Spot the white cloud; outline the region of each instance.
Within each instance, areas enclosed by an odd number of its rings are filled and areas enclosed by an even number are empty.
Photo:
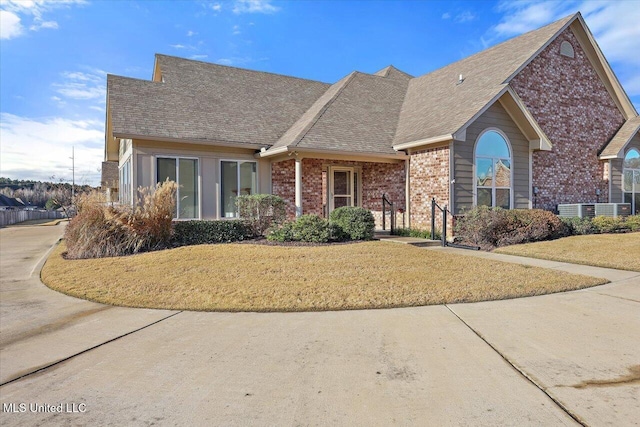
[[[192,55],[191,54],[190,59],[194,60],[198,60],[205,59],[209,56],[208,55],[202,54],[195,54],[197,55]]]
[[[106,97],[106,85],[105,80],[106,72],[101,70],[91,69],[90,72],[82,72],[78,71],[70,72],[63,72],[61,75],[64,81],[57,83],[53,83],[52,85],[57,93],[67,98],[71,98],[77,100],[90,100],[99,99],[101,102]]]
[[[176,49],[184,49],[187,47],[181,44],[173,44],[169,46]]]
[[[214,4],[210,4],[210,8],[216,12],[219,12],[222,8],[221,4],[219,3],[212,3]]]
[[[59,27],[58,23],[55,21],[43,21],[39,19],[35,19],[34,24],[30,26],[30,30],[33,31],[38,31],[41,29],[58,29]]]
[[[640,67],[640,20],[640,9],[637,2],[625,1],[616,2],[596,0],[538,2],[534,0],[526,0],[518,2],[502,1],[495,10],[503,14],[501,21],[489,30],[483,39],[489,45],[506,38],[518,35],[535,29],[574,13],[581,11],[586,22],[607,59],[621,79],[624,86],[630,96],[640,95],[640,86],[638,74]]]
[[[451,14],[447,12],[445,13],[443,13],[441,17],[442,19],[447,20],[445,19],[449,19],[451,18]]]
[[[232,29],[233,30],[232,33],[233,35],[237,35],[241,34],[240,27],[239,25],[234,25]]]
[[[104,155],[104,122],[93,120],[75,120],[58,117],[43,119],[24,117],[6,113],[0,113],[0,167],[3,175],[18,179],[49,179],[52,175],[71,178],[71,147],[75,146],[76,179],[79,183],[84,175],[94,186],[100,180],[95,170],[99,168]]]
[[[476,17],[472,12],[467,10],[460,13],[456,15],[455,19],[454,17],[455,22],[460,23],[464,23],[472,21],[476,19]]]
[[[235,0],[234,6],[232,10],[234,14],[251,13],[263,13],[268,14],[277,12],[279,8],[271,4],[271,0]]]
[[[230,58],[221,58],[215,61],[215,62],[222,65],[230,65],[234,64],[234,60]]]
[[[0,39],[9,39],[20,36],[23,32],[23,28],[21,24],[21,18],[11,11],[0,10]]]
[[[191,37],[197,34],[197,33],[191,30],[189,30],[186,35],[188,36],[186,37]]]
[[[59,25],[56,21],[43,19],[43,15],[52,12],[53,10],[71,6],[75,4],[86,4],[85,0],[2,0],[0,3],[0,38],[5,39],[14,38],[24,34],[22,21],[30,18],[31,22],[28,26],[29,30],[34,31],[38,31],[42,29],[58,29]]]

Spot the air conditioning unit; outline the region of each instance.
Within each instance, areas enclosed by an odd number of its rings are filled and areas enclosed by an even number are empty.
[[[631,215],[631,204],[627,203],[596,203],[595,206],[595,216],[620,217],[625,217]]]
[[[558,204],[558,213],[560,217],[570,217],[591,218],[595,217],[595,204]]]

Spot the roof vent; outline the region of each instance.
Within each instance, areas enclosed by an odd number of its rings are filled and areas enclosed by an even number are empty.
[[[462,84],[464,81],[464,79],[463,74],[460,74],[459,77],[457,84],[458,85]]]
[[[560,46],[560,54],[567,57],[573,58],[575,57],[574,50],[571,44],[567,41],[563,41]]]

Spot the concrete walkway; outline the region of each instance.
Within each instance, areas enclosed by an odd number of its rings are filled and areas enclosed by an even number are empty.
[[[498,255],[508,262],[550,263],[545,265],[609,278],[614,283],[581,291],[514,300],[401,309],[311,313],[204,313],[116,308],[74,299],[49,290],[38,281],[39,262],[62,232],[62,226],[0,229],[0,319],[0,400],[3,406],[1,425],[150,425],[391,425],[634,425],[640,418],[640,309],[639,302],[640,274]],[[30,412],[29,403],[56,405],[76,413]],[[424,250],[426,263],[431,250],[459,251],[437,248]],[[21,402],[27,405],[25,413],[19,412]],[[13,403],[16,413],[6,412]],[[474,256],[497,256],[477,252]]]

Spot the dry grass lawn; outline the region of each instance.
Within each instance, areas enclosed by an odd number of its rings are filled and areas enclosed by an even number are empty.
[[[540,242],[511,246],[498,249],[494,252],[565,262],[634,271],[640,271],[640,233],[629,233],[625,234],[609,234],[573,236],[551,241]]]
[[[503,299],[572,290],[606,283],[606,280],[550,270],[440,253],[399,244],[370,242],[345,245],[306,247],[289,247],[243,244],[200,245],[122,257],[85,260],[66,260],[61,256],[65,248],[63,243],[52,253],[42,272],[42,280],[49,287],[69,295],[111,305],[186,310],[233,311],[313,311],[397,307]]]

